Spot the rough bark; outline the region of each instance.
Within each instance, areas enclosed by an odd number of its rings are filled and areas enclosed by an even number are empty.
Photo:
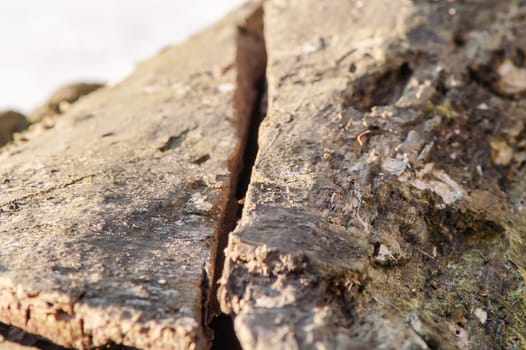
[[[259,149],[239,226],[230,236],[219,296],[223,312],[235,314],[234,327],[243,349],[516,349],[526,347],[525,260],[526,218],[524,207],[526,132],[525,79],[525,4],[508,1],[368,1],[270,0],[265,2],[265,35],[268,58],[268,111],[259,131]]]
[[[102,89],[81,100],[58,119],[54,128],[26,136],[26,141],[13,144],[0,150],[0,321],[42,336],[66,347],[87,348],[115,343],[146,349],[182,349],[205,348],[210,345],[206,313],[218,239],[228,203],[234,195],[242,152],[242,126],[235,118],[232,97],[235,85],[236,24],[255,10],[255,6],[248,4],[202,34],[141,64],[133,75],[115,86]]]

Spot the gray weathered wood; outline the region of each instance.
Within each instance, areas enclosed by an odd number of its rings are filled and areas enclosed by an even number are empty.
[[[164,51],[154,58],[140,64],[133,75],[116,85],[99,90],[80,101],[58,119],[53,129],[29,135],[29,141],[11,145],[0,150],[0,321],[43,336],[66,347],[87,348],[112,342],[145,349],[183,349],[206,348],[210,342],[203,317],[216,246],[214,236],[220,225],[231,190],[231,177],[236,171],[238,140],[232,100],[236,74],[234,65],[236,24],[253,11],[254,6],[248,4],[218,24],[181,45]]]

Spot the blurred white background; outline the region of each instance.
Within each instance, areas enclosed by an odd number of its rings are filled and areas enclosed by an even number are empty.
[[[244,1],[242,0],[82,0],[0,0],[0,109],[14,108],[27,113],[38,104],[44,102],[54,89],[72,81],[112,81],[120,80],[132,71],[135,64],[153,55],[161,49],[179,42],[216,21]]]

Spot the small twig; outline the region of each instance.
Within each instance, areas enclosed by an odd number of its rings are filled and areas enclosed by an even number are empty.
[[[336,64],[337,66],[341,64],[340,63],[357,50],[354,48],[344,53],[341,57],[336,60]]]
[[[363,227],[365,231],[366,234],[369,234],[370,232],[369,226],[361,217],[359,213],[358,211],[356,214],[357,219]]]
[[[369,130],[366,130],[360,133],[356,136],[356,139],[360,145],[361,146],[363,146],[364,143],[361,138],[366,135],[370,133],[371,133],[372,130],[368,129]]]
[[[422,254],[434,260],[436,260],[436,257],[434,257],[431,255],[422,250],[417,247],[416,250],[420,252]]]

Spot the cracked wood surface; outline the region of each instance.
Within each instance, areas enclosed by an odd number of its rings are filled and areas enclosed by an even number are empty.
[[[236,168],[238,140],[232,100],[236,72],[234,65],[236,24],[252,12],[255,6],[247,4],[216,25],[181,45],[165,50],[156,57],[140,64],[134,74],[117,85],[99,90],[78,102],[59,119],[54,129],[32,136],[28,142],[10,145],[0,150],[0,321],[45,337],[65,347],[86,348],[114,343],[147,349],[186,349],[207,347],[210,341],[203,327],[204,301],[208,296],[208,276],[216,246],[214,235],[224,215],[224,207],[231,191],[231,177],[237,170],[227,168],[227,158],[231,156],[231,167]]]
[[[221,270],[214,233],[230,225],[236,216],[224,209],[233,200],[241,150],[235,127],[247,128],[246,121],[235,121],[231,94],[238,83],[237,113],[248,117],[264,87],[256,87],[267,46],[268,113],[259,130],[259,151],[252,173],[241,220],[229,239],[219,293],[222,311],[234,315],[235,332],[244,349],[349,349],[519,349],[525,345],[526,218],[524,208],[526,192],[526,86],[521,78],[526,74],[525,7],[521,2],[389,1],[265,0],[265,45],[261,45],[259,13],[236,29],[247,37],[236,45],[245,46],[235,63],[235,25],[256,9],[250,5],[201,35],[140,65],[136,73],[124,82],[89,95],[59,119],[54,129],[0,150],[0,320],[64,345],[83,348],[116,342],[145,349],[203,348],[209,345],[202,315],[215,313],[208,278]]]
[[[521,62],[504,56],[523,52],[524,8],[510,2],[483,1],[475,5],[450,2],[375,0],[371,1],[269,0],[263,5],[267,53],[268,111],[259,131],[259,152],[254,166],[241,221],[230,236],[219,296],[223,312],[235,314],[234,328],[244,349],[434,349],[525,348],[524,295],[525,263],[526,220],[522,204],[513,204],[513,196],[524,199],[523,152],[525,104],[498,87],[517,83],[485,84],[477,75],[494,77],[500,62]]]

